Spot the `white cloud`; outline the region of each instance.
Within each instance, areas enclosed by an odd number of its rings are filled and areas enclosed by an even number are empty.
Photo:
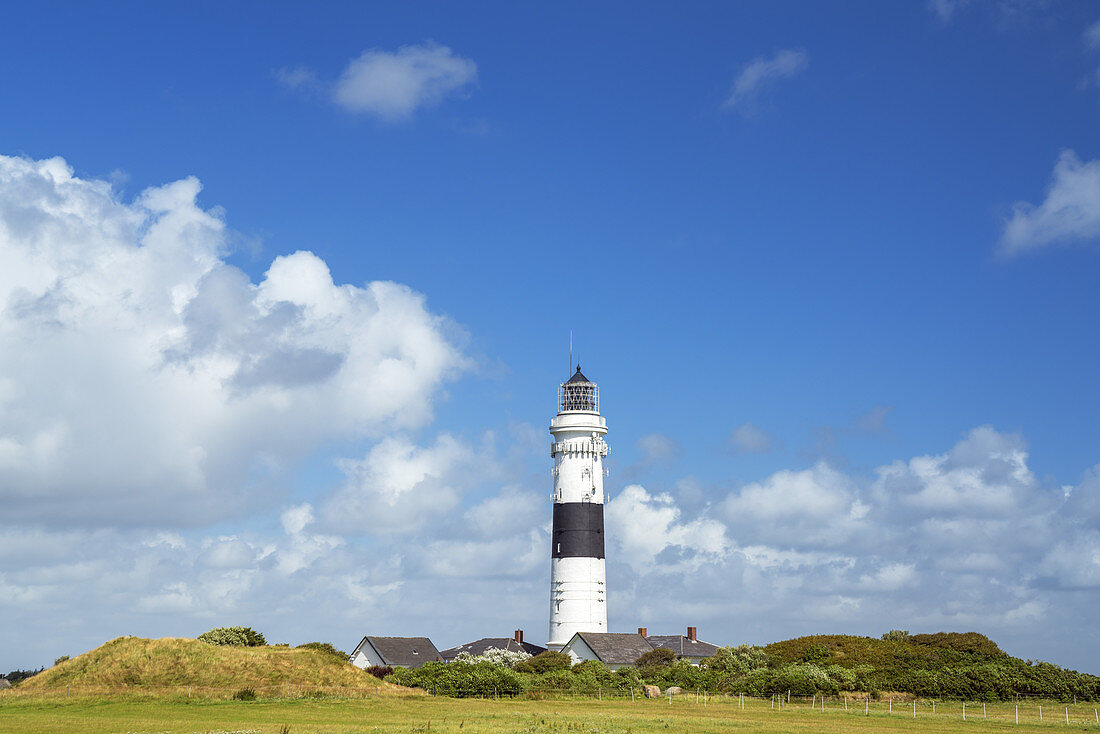
[[[1035,493],[1039,483],[1026,464],[1028,456],[1022,439],[1016,435],[998,433],[988,425],[973,430],[947,454],[922,456],[880,467],[874,491],[881,500],[899,504],[909,518],[929,515],[956,518],[1006,517],[1024,505],[1027,499]]]
[[[729,544],[722,524],[713,519],[701,518],[685,522],[681,520],[679,509],[669,494],[652,495],[639,485],[631,485],[622,490],[606,510],[608,521],[608,534],[627,563],[636,568],[651,568],[664,574],[698,564],[703,559],[721,558],[729,551]],[[684,557],[675,563],[661,563],[659,569],[653,567],[657,557],[670,548],[679,552]]]
[[[1087,28],[1084,34],[1084,38],[1087,46],[1091,48],[1100,48],[1100,20],[1097,21]]]
[[[323,511],[329,525],[345,533],[402,533],[418,529],[457,508],[465,489],[487,478],[492,471],[492,462],[476,449],[447,434],[442,434],[431,447],[419,447],[403,437],[387,437],[373,447],[362,460],[342,460],[340,466],[349,479],[327,502]]]
[[[746,422],[734,429],[728,437],[726,443],[730,450],[737,454],[760,454],[770,452],[774,447],[774,440],[768,432],[750,423]]]
[[[792,49],[783,49],[770,58],[758,57],[744,67],[738,76],[723,106],[744,112],[752,105],[760,92],[767,87],[782,79],[792,77],[800,73],[808,66],[809,58],[805,51]]]
[[[189,178],[145,191],[132,203],[118,201],[108,182],[78,178],[60,158],[40,161],[0,156],[0,497],[9,520],[116,524],[132,522],[172,525],[206,522],[273,499],[271,486],[323,440],[426,424],[432,416],[432,398],[443,382],[466,367],[453,325],[428,310],[422,296],[399,284],[335,285],[325,263],[307,251],[277,258],[259,284],[225,262],[226,227],[219,212],[198,206],[199,181]]]
[[[959,10],[969,4],[972,0],[928,0],[928,6],[943,22],[949,22]]]
[[[681,454],[682,448],[678,441],[672,437],[659,433],[652,433],[641,436],[636,442],[636,448],[642,453],[641,464],[650,465],[674,459]]]
[[[1015,203],[1013,216],[1006,222],[1001,240],[1001,252],[1006,255],[1014,255],[1049,245],[1100,241],[1100,159],[1083,163],[1071,149],[1062,152],[1055,166],[1045,200],[1037,206],[1024,202]]]
[[[369,113],[390,121],[410,117],[417,109],[435,105],[448,97],[461,95],[477,82],[477,65],[472,60],[457,55],[448,47],[429,42],[424,44],[403,46],[395,52],[373,49],[366,51],[347,65],[335,86],[334,98],[337,103],[351,111]]]
[[[720,512],[730,526],[736,541],[785,545],[797,543],[799,547],[834,547],[845,542],[867,515],[867,508],[861,503],[857,485],[852,479],[821,461],[810,469],[799,471],[782,470],[759,482],[747,485],[729,495],[719,506]]]

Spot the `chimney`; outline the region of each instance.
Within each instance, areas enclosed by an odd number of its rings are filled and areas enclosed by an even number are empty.
[[[522,644],[523,642],[523,630],[514,630],[514,639],[517,643]]]
[[[638,630],[638,634],[643,637],[647,637],[648,636],[646,627],[639,627]]]
[[[689,626],[687,629],[687,635],[688,639],[692,642],[697,642],[697,628],[693,626]]]

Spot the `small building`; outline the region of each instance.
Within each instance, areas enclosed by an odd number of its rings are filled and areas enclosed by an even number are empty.
[[[672,650],[679,659],[698,665],[702,660],[715,654],[720,648],[715,645],[697,640],[697,627],[687,627],[687,635],[660,635],[646,636],[646,628],[639,628],[639,634],[645,636],[648,642],[655,648],[664,648]]]
[[[598,660],[613,670],[626,666],[632,666],[638,658],[655,648],[641,633],[618,633],[576,632],[561,650],[573,659],[574,664],[588,660]]]
[[[444,662],[451,662],[461,653],[467,653],[476,657],[491,649],[500,649],[512,652],[524,652],[533,656],[545,652],[547,648],[523,641],[523,630],[516,630],[512,638],[484,638],[447,649],[440,653]]]
[[[427,662],[442,661],[440,653],[428,637],[387,637],[365,636],[348,658],[351,663],[362,669],[374,666],[386,666],[410,668],[417,668]]]

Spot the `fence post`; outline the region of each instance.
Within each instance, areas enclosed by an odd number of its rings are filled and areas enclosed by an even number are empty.
[[[598,687],[598,700],[602,701],[602,687]]]
[[[632,687],[630,688],[631,694],[632,703],[635,701],[633,688]]]
[[[935,704],[936,704],[935,700],[932,700],[932,713],[935,714]]]
[[[668,692],[669,703],[671,706],[672,702],[672,697],[671,686],[670,689]]]
[[[1039,715],[1040,721],[1043,721],[1042,708],[1041,704],[1040,706],[1039,704]]]
[[[788,691],[787,697],[787,701],[788,705],[790,702],[791,692],[790,688]]]
[[[987,704],[983,702],[983,718],[987,718],[986,707]]]
[[[966,717],[965,700],[962,704],[962,717],[965,722]]]
[[[865,699],[865,715],[870,713],[869,712],[869,697]]]
[[[889,709],[888,711],[891,715],[892,713],[892,697],[889,701]]]
[[[1065,710],[1065,721],[1068,726],[1069,723],[1068,710],[1068,706]]]
[[[913,704],[913,717],[915,720],[916,716],[916,702],[914,699]]]
[[[68,684],[66,687],[66,697],[69,697],[69,691],[70,687]]]
[[[844,702],[844,708],[847,713],[848,707],[848,700],[846,696],[845,695]]]
[[[1018,704],[1016,704],[1015,709],[1015,722],[1018,726],[1019,721],[1018,706]]]
[[[191,698],[191,686],[188,686],[188,698]]]
[[[707,693],[705,689],[704,689],[703,693],[703,697],[704,707],[708,706],[707,705]]]

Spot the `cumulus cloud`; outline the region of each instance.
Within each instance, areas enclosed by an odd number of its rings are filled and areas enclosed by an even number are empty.
[[[972,0],[928,0],[927,6],[938,16],[941,21],[947,22],[953,19],[956,13],[970,3]]]
[[[727,438],[726,445],[734,454],[762,454],[773,450],[775,442],[773,438],[769,433],[750,422],[746,422],[734,429]]]
[[[488,478],[493,462],[476,449],[447,434],[442,434],[432,446],[421,447],[404,438],[394,436],[383,439],[361,460],[341,460],[340,465],[348,480],[325,504],[324,513],[329,525],[345,533],[402,533],[417,529],[456,509],[465,489]]]
[[[1026,503],[1038,488],[1038,481],[1027,465],[1028,456],[1022,439],[1019,435],[998,433],[991,426],[983,426],[973,430],[947,454],[915,457],[906,462],[898,462],[879,468],[874,490],[882,499],[887,499],[904,507],[908,516],[928,514],[972,517],[1007,516]]]
[[[458,55],[448,47],[430,41],[423,44],[402,46],[395,51],[369,49],[348,63],[338,78],[331,83],[320,80],[314,71],[301,66],[280,70],[275,77],[286,87],[301,91],[325,91],[333,101],[348,111],[370,115],[391,122],[409,118],[418,110],[436,105],[447,99],[465,96],[477,82],[477,65],[473,60]]]
[[[433,396],[443,383],[465,368],[457,330],[445,319],[430,312],[422,296],[399,284],[377,281],[361,286],[335,284],[325,262],[307,251],[276,258],[259,284],[225,262],[227,231],[220,211],[198,206],[199,183],[194,177],[147,190],[131,203],[120,201],[107,182],[76,177],[65,161],[0,157],[0,497],[8,519],[27,521],[177,525],[209,521],[237,513],[262,496],[302,458],[324,441],[424,425],[431,419]]]
[[[1039,206],[1024,202],[1015,203],[1012,217],[1005,223],[1000,245],[1002,254],[1011,256],[1055,244],[1068,244],[1078,242],[1095,242],[1100,240],[1100,160],[1082,162],[1073,150],[1062,151],[1055,165],[1045,199]]]
[[[676,551],[677,561],[661,564],[665,570],[680,569],[694,565],[706,558],[721,558],[729,549],[723,524],[706,517],[683,522],[680,511],[669,494],[652,495],[641,485],[631,485],[622,490],[606,510],[608,518],[608,535],[613,538],[626,563],[637,568],[651,568],[658,557],[670,550]]]
[[[792,49],[783,49],[770,58],[758,57],[744,67],[737,77],[723,106],[743,113],[750,109],[761,92],[768,87],[783,79],[795,76],[808,68],[809,56],[805,51]]]

